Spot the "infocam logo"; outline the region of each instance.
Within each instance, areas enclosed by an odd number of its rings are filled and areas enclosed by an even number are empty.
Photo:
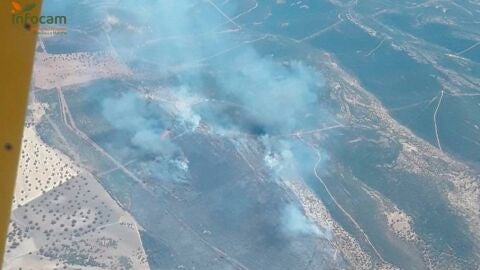
[[[18,25],[22,25],[28,30],[34,30],[40,33],[45,34],[65,34],[66,32],[67,16],[59,16],[43,15],[39,16],[33,15],[28,11],[32,11],[39,6],[34,2],[24,4],[16,0],[10,2],[10,6],[12,15],[11,20],[12,24]]]

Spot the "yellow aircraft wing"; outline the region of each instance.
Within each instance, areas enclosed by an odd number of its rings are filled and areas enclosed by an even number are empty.
[[[2,265],[6,236],[9,223],[10,212],[16,176],[25,116],[36,42],[36,32],[31,24],[14,24],[11,17],[15,14],[19,15],[22,11],[18,8],[21,2],[13,1],[2,1],[2,5],[0,5],[0,35],[2,35],[2,41],[0,47],[0,269]],[[39,16],[40,13],[41,1],[34,1],[36,7],[27,11],[32,16]]]

